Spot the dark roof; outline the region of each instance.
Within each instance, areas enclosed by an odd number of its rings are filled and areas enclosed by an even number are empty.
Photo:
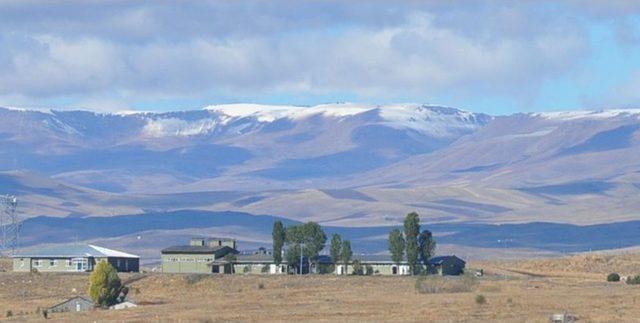
[[[94,304],[93,300],[88,297],[84,296],[74,296],[76,297],[72,297],[64,301],[50,307],[50,308],[54,308],[59,306],[70,302],[74,300],[79,299],[90,304]]]
[[[429,259],[429,264],[432,265],[440,265],[446,261],[452,258],[458,259],[464,263],[466,263],[461,259],[453,255],[450,256],[443,256],[433,257]]]
[[[236,262],[241,263],[245,262],[250,263],[258,263],[273,262],[273,255],[269,254],[241,254],[236,256]],[[284,259],[283,260],[283,262],[287,262]]]
[[[215,254],[216,256],[223,255],[230,253],[238,253],[238,251],[228,246],[217,246],[213,247],[207,246],[198,246],[184,245],[182,246],[174,246],[166,248],[161,251],[162,254],[179,254],[183,253],[192,254]]]

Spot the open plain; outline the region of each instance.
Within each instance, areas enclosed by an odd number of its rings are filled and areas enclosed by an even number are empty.
[[[101,322],[106,321],[171,321],[194,322],[249,321],[438,321],[452,322],[463,321],[547,322],[551,314],[566,312],[576,316],[581,322],[604,321],[636,321],[640,316],[640,287],[619,282],[605,282],[608,272],[619,272],[622,276],[635,275],[640,269],[640,253],[614,254],[600,253],[558,258],[521,261],[479,262],[469,264],[468,272],[483,268],[485,275],[475,279],[469,291],[451,293],[447,292],[421,293],[416,290],[416,277],[350,276],[339,277],[333,275],[287,276],[234,275],[120,274],[123,281],[131,280],[129,298],[138,303],[139,307],[120,311],[100,310],[84,313],[52,313],[47,321]],[[85,295],[88,287],[88,274],[58,274],[1,272],[0,277],[0,306],[2,320],[15,321],[44,321],[39,311],[75,295]],[[484,296],[486,303],[480,305],[476,299],[480,295]],[[9,310],[13,315],[6,317]]]

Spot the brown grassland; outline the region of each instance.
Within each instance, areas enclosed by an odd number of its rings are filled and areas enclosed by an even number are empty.
[[[640,286],[605,282],[606,274],[616,271],[623,275],[640,274],[640,254],[591,254],[564,258],[502,262],[478,262],[469,264],[469,268],[483,268],[486,275],[478,279],[471,291],[452,293],[445,292],[425,294],[416,291],[416,277],[355,276],[313,275],[305,277],[283,276],[208,275],[199,277],[186,275],[150,274],[130,284],[130,298],[142,305],[136,308],[117,311],[97,310],[85,313],[52,313],[48,321],[98,322],[109,321],[132,321],[136,322],[157,321],[207,322],[232,321],[463,321],[548,322],[550,314],[566,311],[578,317],[581,322],[601,321],[620,322],[640,320]],[[35,321],[44,319],[37,309],[48,307],[75,295],[86,295],[88,274],[60,274],[0,272],[0,320],[17,321]],[[483,295],[486,300],[485,305],[476,303],[476,295]],[[123,281],[132,277],[128,274],[121,274]],[[11,311],[13,315],[7,318],[6,311]]]

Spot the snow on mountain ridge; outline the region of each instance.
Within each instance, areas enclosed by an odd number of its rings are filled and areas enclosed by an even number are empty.
[[[622,116],[633,116],[640,117],[640,109],[612,109],[608,110],[584,110],[566,111],[544,112],[531,113],[530,116],[537,117],[553,120],[568,121],[582,119],[604,119]]]
[[[259,122],[273,122],[279,119],[286,118],[292,120],[298,120],[315,115],[320,115],[332,118],[340,118],[354,116],[368,111],[377,110],[381,119],[381,124],[394,128],[403,129],[411,129],[426,134],[442,137],[451,135],[452,130],[467,130],[471,131],[481,126],[492,117],[447,107],[417,104],[371,105],[348,103],[326,104],[309,107],[295,106],[277,106],[250,104],[235,104],[207,106],[205,110],[222,114],[235,119],[246,118],[254,118]],[[482,118],[475,118],[482,115]]]

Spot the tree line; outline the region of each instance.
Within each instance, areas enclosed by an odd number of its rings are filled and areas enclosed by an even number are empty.
[[[281,221],[275,221],[272,229],[274,263],[278,266],[283,262],[283,253],[289,265],[296,267],[298,272],[302,273],[302,269],[299,265],[301,259],[306,260],[309,267],[313,264],[318,265],[319,253],[324,249],[327,239],[326,235],[321,226],[315,222],[309,222],[302,224],[289,226],[285,228]],[[353,256],[350,240],[342,240],[338,234],[333,234],[330,249],[332,260],[334,264],[341,263],[348,264]],[[282,251],[286,248],[286,252]]]
[[[305,260],[310,269],[312,264],[318,265],[319,254],[324,248],[327,241],[327,237],[319,223],[311,222],[285,227],[281,221],[275,221],[272,229],[274,263],[278,266],[283,262],[283,255],[289,265],[296,267],[298,272],[303,272],[299,265],[301,257]],[[399,267],[405,257],[410,269],[411,274],[415,274],[418,263],[428,266],[428,262],[435,252],[436,243],[432,233],[426,229],[421,231],[419,215],[414,212],[407,214],[404,220],[403,231],[397,228],[390,231],[388,239],[389,251],[393,262]],[[351,262],[353,255],[350,241],[342,238],[339,234],[332,234],[329,252],[334,265],[342,264],[346,270]],[[354,261],[354,270],[356,265]]]
[[[435,254],[436,243],[432,233],[428,230],[420,231],[420,219],[417,213],[414,212],[407,214],[404,220],[403,232],[399,229],[394,229],[390,231],[388,239],[389,249],[392,260],[398,267],[406,255],[406,260],[412,274],[415,274],[418,263],[428,267],[428,261]]]

